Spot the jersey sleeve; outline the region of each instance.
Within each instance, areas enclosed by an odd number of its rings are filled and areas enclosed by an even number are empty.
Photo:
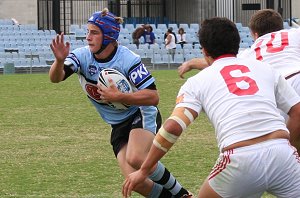
[[[176,108],[179,107],[186,107],[191,109],[199,113],[202,109],[202,105],[198,95],[198,93],[194,88],[192,80],[189,79],[180,89],[177,96],[176,103]]]
[[[273,71],[276,73],[277,79],[277,83],[275,89],[275,95],[278,107],[280,109],[286,113],[288,113],[291,108],[291,107],[300,102],[300,97],[287,81],[284,78],[284,77],[277,72]]]
[[[147,88],[149,86],[155,82],[155,79],[147,69],[145,65],[142,62],[140,58],[136,58],[134,61],[134,65],[129,69],[128,73],[129,79],[134,86],[139,90]]]
[[[80,66],[84,60],[83,61],[82,57],[84,53],[83,50],[85,49],[83,48],[78,48],[76,49],[69,54],[65,60],[64,63],[65,66],[70,66],[72,70],[73,70],[75,74],[76,73],[79,71]]]

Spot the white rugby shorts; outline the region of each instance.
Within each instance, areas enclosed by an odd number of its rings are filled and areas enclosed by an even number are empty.
[[[218,159],[209,176],[209,184],[219,195],[225,198],[257,198],[261,197],[264,192],[269,192],[277,197],[288,198],[300,198],[300,160],[295,148],[290,145],[288,140],[284,139],[274,139],[252,145],[234,149],[232,149],[220,154]]]

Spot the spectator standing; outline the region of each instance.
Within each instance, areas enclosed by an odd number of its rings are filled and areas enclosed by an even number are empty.
[[[175,43],[179,42],[177,40],[177,36],[176,35],[173,31],[173,27],[170,27],[167,29],[172,31],[170,32],[174,35],[175,39]],[[165,33],[164,36],[164,41],[166,39],[167,35],[167,33]]]
[[[176,43],[181,44],[182,49],[183,47],[183,45],[186,44],[186,33],[183,28],[179,28],[178,30],[178,34],[175,36],[177,36],[177,40],[178,42]]]
[[[167,52],[171,55],[173,62],[174,60],[174,58],[176,50],[176,46],[175,37],[173,33],[172,35],[172,30],[169,28],[166,33],[167,37],[166,35],[165,44],[165,48],[169,51]]]

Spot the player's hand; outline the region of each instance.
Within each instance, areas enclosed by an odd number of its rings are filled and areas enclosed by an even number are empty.
[[[183,61],[182,66],[181,64],[178,68],[178,72],[181,79],[182,78],[183,80],[184,76],[183,75],[187,72],[191,70],[192,68],[191,69],[190,65],[188,61],[184,62]]]
[[[53,39],[52,40],[52,44],[51,42],[50,47],[55,57],[58,61],[64,61],[67,56],[68,56],[70,49],[70,43],[68,42],[64,43],[64,33],[62,32],[61,34],[57,34],[57,36]]]
[[[113,82],[113,80],[112,79],[108,79],[109,83],[109,86],[107,87],[99,83],[97,85],[98,88],[97,92],[101,95],[100,98],[105,101],[112,102],[119,102],[120,98],[120,96],[122,93],[122,92],[118,90],[118,89]]]
[[[132,192],[137,185],[144,182],[148,176],[148,175],[141,173],[143,172],[139,170],[137,171],[132,173],[128,175],[126,179],[123,183],[122,193],[124,198],[127,198],[131,196]]]

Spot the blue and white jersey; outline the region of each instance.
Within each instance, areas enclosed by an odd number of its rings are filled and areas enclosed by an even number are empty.
[[[131,106],[127,109],[123,110],[117,109],[110,105],[106,102],[101,99],[96,86],[99,74],[103,69],[109,68],[114,69],[122,73],[132,84],[137,90],[145,89],[151,84],[155,82],[154,78],[141,61],[141,58],[127,48],[123,46],[119,46],[115,55],[109,62],[101,63],[96,60],[93,55],[90,51],[88,46],[76,49],[69,54],[65,61],[64,65],[73,65],[73,71],[78,74],[80,85],[81,83],[82,88],[105,122],[109,124],[117,124],[122,122],[128,119],[128,117],[135,113],[140,106]],[[148,110],[146,111],[156,112],[158,108],[154,107],[140,107],[142,111]]]

